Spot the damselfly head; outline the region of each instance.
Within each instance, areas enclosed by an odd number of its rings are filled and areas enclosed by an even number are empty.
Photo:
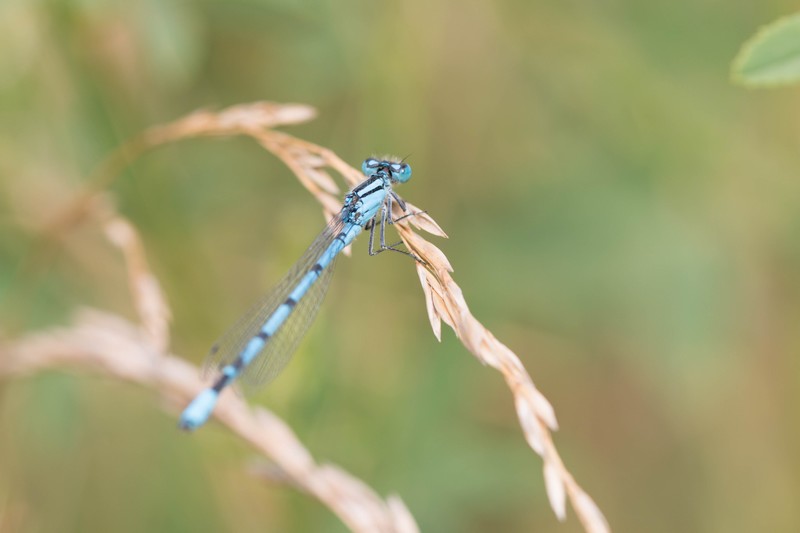
[[[394,161],[386,159],[368,158],[362,163],[362,170],[365,175],[370,176],[382,171],[388,173],[391,180],[398,183],[405,183],[411,178],[411,166],[401,161]]]

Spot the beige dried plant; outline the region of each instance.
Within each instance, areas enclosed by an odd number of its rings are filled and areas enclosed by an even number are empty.
[[[128,266],[131,290],[141,322],[139,327],[111,314],[94,311],[80,313],[75,327],[32,334],[4,347],[0,373],[17,374],[63,363],[93,366],[115,376],[156,388],[170,400],[171,407],[183,403],[202,388],[195,368],[177,357],[166,355],[170,312],[155,277],[149,271],[142,246],[132,225],[113,212],[103,199],[104,191],[121,169],[144,151],[167,143],[198,136],[248,135],[286,164],[310,193],[321,203],[326,218],[331,219],[341,209],[341,196],[330,171],[338,173],[350,187],[361,181],[364,175],[327,149],[271,128],[308,121],[316,115],[314,109],[306,105],[260,102],[227,108],[217,112],[202,110],[170,123],[152,128],[116,150],[98,170],[89,189],[49,226],[46,233],[54,239],[88,218],[102,224],[109,239],[122,249]],[[519,421],[528,444],[543,459],[544,481],[551,506],[559,520],[565,520],[567,498],[586,531],[597,533],[610,531],[605,518],[593,500],[584,492],[563,464],[550,433],[558,428],[552,406],[536,387],[519,359],[471,314],[461,290],[450,275],[453,269],[442,251],[414,231],[414,227],[440,237],[446,234],[426,212],[398,221],[395,226],[408,250],[426,262],[415,264],[426,300],[427,312],[434,334],[441,340],[441,321],[451,327],[465,347],[482,363],[500,371],[513,395]],[[341,518],[353,531],[417,532],[415,521],[399,498],[393,495],[384,501],[360,481],[332,465],[315,465],[308,452],[284,423],[263,408],[251,408],[234,395],[225,395],[213,416],[275,463],[281,478],[319,499]],[[421,210],[407,203],[413,213]]]

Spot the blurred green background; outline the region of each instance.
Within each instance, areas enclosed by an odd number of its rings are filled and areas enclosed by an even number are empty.
[[[122,261],[94,227],[81,228],[19,298],[10,298],[40,225],[79,190],[100,160],[127,137],[196,109],[262,100],[309,103],[320,109],[318,120],[288,131],[332,149],[356,166],[369,153],[409,154],[415,177],[399,193],[434,216],[451,238],[433,240],[445,250],[474,313],[520,357],[555,408],[561,425],[555,439],[568,467],[605,512],[615,532],[800,531],[800,333],[800,169],[798,89],[752,92],[730,85],[728,67],[739,46],[759,26],[793,10],[793,2],[689,2],[421,1],[389,2],[2,0],[0,4],[0,328],[7,339],[41,327],[66,324],[76,306],[92,305],[134,318]],[[383,494],[398,492],[425,532],[582,531],[573,513],[564,525],[555,520],[544,493],[540,460],[525,445],[508,391],[498,373],[480,366],[447,329],[440,345],[431,334],[417,277],[408,261],[391,253],[370,259],[359,241],[352,259],[341,260],[326,304],[287,372],[257,399],[288,421],[318,459],[338,463]],[[1,385],[0,395],[0,523],[4,532],[345,531],[329,510],[287,487],[265,485],[245,472],[252,453],[214,423],[190,437],[178,431],[153,392],[95,376],[55,371]],[[121,211],[137,225],[174,312],[173,351],[199,363],[216,336],[287,270],[323,225],[320,209],[284,166],[249,139],[193,140],[158,149],[135,162],[113,187]]]

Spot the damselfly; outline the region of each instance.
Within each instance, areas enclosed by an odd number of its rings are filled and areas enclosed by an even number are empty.
[[[180,426],[190,431],[204,424],[211,414],[222,390],[236,380],[246,389],[258,388],[275,378],[285,367],[316,314],[330,281],[334,262],[339,253],[365,229],[370,229],[369,254],[373,255],[388,250],[400,252],[422,261],[409,252],[396,247],[399,243],[387,245],[385,241],[385,225],[418,213],[409,213],[397,219],[392,219],[392,206],[395,201],[404,212],[408,211],[404,202],[392,189],[393,185],[407,182],[411,176],[411,166],[401,161],[370,158],[363,162],[362,169],[366,178],[346,195],[342,209],[329,223],[280,282],[239,320],[211,349],[205,365],[205,369],[219,369],[219,376],[212,386],[202,391],[184,410],[180,419]],[[380,225],[380,248],[373,249],[375,228]]]

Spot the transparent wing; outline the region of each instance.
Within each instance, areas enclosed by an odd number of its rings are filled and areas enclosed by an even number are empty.
[[[287,365],[317,314],[332,278],[334,261],[321,273],[320,277],[296,306],[285,322],[271,339],[267,343],[263,350],[243,372],[239,379],[240,384],[246,393],[250,393],[262,387],[274,379]]]
[[[205,377],[226,365],[233,363],[248,343],[259,331],[268,318],[285,300],[303,276],[307,273],[344,227],[344,223],[337,218],[329,223],[277,285],[252,306],[212,347],[203,365],[203,373]],[[275,378],[285,367],[316,314],[329,285],[334,265],[332,261],[297,305],[284,323],[268,341],[261,353],[244,370],[237,380],[250,392]]]

